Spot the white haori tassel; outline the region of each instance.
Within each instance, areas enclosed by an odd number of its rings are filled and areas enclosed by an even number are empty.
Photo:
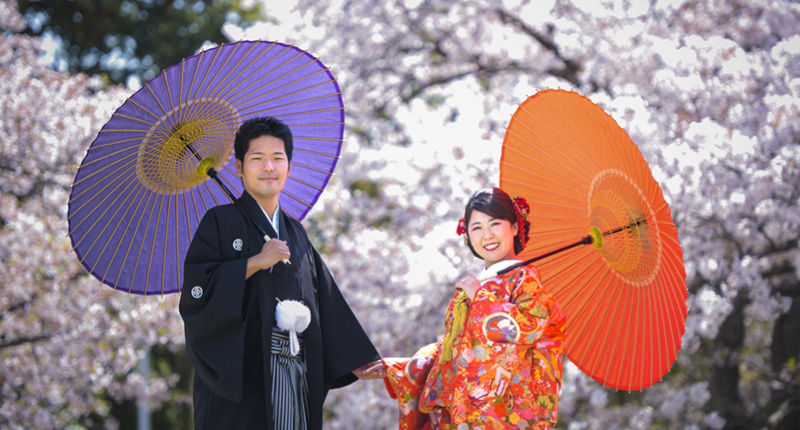
[[[290,346],[290,352],[293,357],[298,355],[300,348],[297,333],[303,333],[310,323],[311,317],[309,308],[301,302],[293,300],[280,300],[276,307],[276,319],[278,327],[282,330],[289,332]]]

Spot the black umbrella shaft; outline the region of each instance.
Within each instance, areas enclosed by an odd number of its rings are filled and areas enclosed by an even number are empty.
[[[497,272],[498,275],[506,273],[518,268],[552,256],[561,252],[583,245],[593,244],[594,240],[591,235],[587,235],[578,241],[560,248],[513,265]],[[618,233],[622,231],[639,225],[646,220],[641,219],[626,226],[620,227],[603,233],[602,235],[606,236]]]
[[[207,175],[214,179],[225,193],[230,198],[232,202],[236,202],[236,198],[228,188],[224,185],[219,176],[217,171],[213,167],[209,167],[207,171]]]

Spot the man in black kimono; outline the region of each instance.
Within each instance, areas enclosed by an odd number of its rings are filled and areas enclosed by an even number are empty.
[[[195,369],[194,386],[194,421],[196,429],[321,429],[323,403],[328,390],[348,385],[359,379],[377,379],[386,376],[380,357],[346,302],[323,261],[311,244],[301,223],[281,210],[277,201],[291,168],[292,136],[288,127],[274,118],[257,118],[245,122],[237,133],[234,144],[237,172],[242,179],[245,191],[236,203],[211,208],[203,217],[186,255],[180,310],[185,325],[186,345]],[[287,334],[276,327],[275,312],[279,300],[300,301],[310,309],[310,325],[301,333],[299,354],[291,355]],[[274,240],[265,241],[264,233]]]

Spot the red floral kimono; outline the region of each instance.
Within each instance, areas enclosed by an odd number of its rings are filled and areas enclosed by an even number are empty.
[[[463,430],[477,428],[484,430],[499,429],[550,429],[557,421],[558,397],[562,376],[562,352],[565,333],[565,315],[558,305],[542,288],[537,269],[531,266],[524,266],[510,272],[484,281],[469,308],[464,328],[453,344],[452,359],[446,363],[439,362],[443,340],[423,347],[409,359],[386,359],[387,372],[386,385],[390,395],[400,403],[400,429],[446,429]],[[445,323],[449,332],[452,325],[454,300],[451,300]],[[490,268],[494,273],[517,262],[504,261]]]

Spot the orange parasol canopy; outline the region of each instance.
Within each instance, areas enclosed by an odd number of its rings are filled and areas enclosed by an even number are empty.
[[[586,374],[605,385],[616,389],[631,390],[649,387],[669,371],[680,347],[687,314],[685,272],[677,230],[661,191],[640,151],[625,131],[600,107],[578,93],[562,90],[545,90],[532,96],[522,103],[510,121],[504,140],[500,169],[500,187],[511,195],[526,197],[531,207],[530,243],[518,258],[524,260],[548,254],[537,263],[545,288],[559,303],[567,315],[565,354]]]

